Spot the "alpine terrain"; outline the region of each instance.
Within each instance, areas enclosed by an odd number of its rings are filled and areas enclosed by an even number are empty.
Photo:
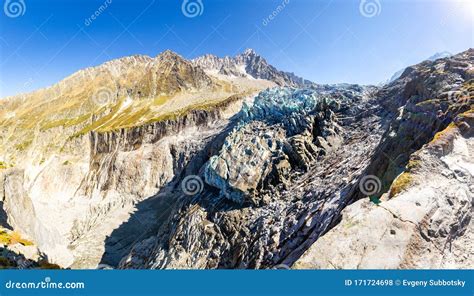
[[[407,68],[384,86],[367,86],[346,84],[328,85],[317,84],[275,68],[252,49],[234,57],[203,56],[190,61],[171,51],[166,51],[153,58],[148,56],[125,57],[77,72],[49,88],[0,100],[0,244],[2,250],[0,266],[12,268],[36,268],[41,267],[101,269],[107,268],[160,269],[248,269],[290,268],[294,269],[467,268],[474,267],[474,225],[472,221],[474,192],[474,49],[425,61]]]

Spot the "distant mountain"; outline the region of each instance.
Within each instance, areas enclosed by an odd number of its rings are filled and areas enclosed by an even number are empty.
[[[435,61],[442,58],[447,58],[453,56],[453,54],[449,52],[445,51],[441,52],[435,54],[427,59],[427,60],[431,61]]]
[[[259,55],[252,49],[246,49],[243,53],[233,57],[228,56],[221,58],[210,54],[194,59],[193,63],[201,67],[211,75],[221,75],[235,77],[242,77],[268,80],[273,82],[280,86],[299,87],[312,84],[311,82],[295,75],[294,73],[283,72],[278,70],[267,62],[264,58]]]
[[[452,53],[445,51],[434,54],[425,60],[430,61],[435,61],[439,59],[450,57],[453,55]],[[400,77],[405,70],[407,68],[403,68],[405,69],[402,69],[393,74],[392,77],[385,83],[390,83],[394,81]]]

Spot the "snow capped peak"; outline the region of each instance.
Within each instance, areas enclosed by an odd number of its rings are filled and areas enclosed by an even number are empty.
[[[444,58],[451,57],[453,54],[447,51],[442,51],[444,52],[439,52],[428,58],[427,60],[432,61],[434,61],[438,59]]]
[[[250,48],[247,48],[243,53],[243,55],[257,55],[257,53],[255,52],[256,51]]]
[[[244,77],[256,79],[262,79],[271,81],[281,86],[299,86],[310,83],[310,82],[296,76],[296,75],[280,71],[268,63],[264,58],[259,55],[252,49],[246,49],[244,52],[234,57],[227,56],[222,58],[220,58],[214,55],[205,55],[192,60],[193,64],[199,66],[209,73],[215,75],[217,74],[230,77]]]

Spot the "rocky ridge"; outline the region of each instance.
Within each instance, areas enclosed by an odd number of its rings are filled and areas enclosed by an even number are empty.
[[[296,268],[381,266],[395,268],[432,266],[458,268],[472,266],[471,245],[472,181],[472,120],[474,53],[472,49],[455,56],[426,62],[407,68],[398,80],[381,88],[345,84],[335,85],[295,84],[290,75],[277,71],[251,50],[235,58],[207,57],[190,62],[169,51],[155,58],[137,56],[113,61],[98,67],[81,71],[49,89],[3,101],[0,106],[2,153],[0,176],[0,199],[9,225],[32,239],[53,263],[72,268],[101,268],[105,266],[124,268],[272,268],[283,265]],[[371,259],[370,252],[359,254],[368,248],[380,256],[389,251],[404,254],[386,264]],[[340,237],[360,248],[350,250],[331,247]],[[107,88],[106,101],[97,105],[93,90]],[[400,239],[394,248],[375,245],[377,239]],[[320,253],[333,254],[337,261],[326,262]],[[373,231],[368,229],[371,219],[381,222]],[[424,257],[419,256],[420,250],[434,249]],[[352,254],[355,259],[347,261],[342,254]],[[284,87],[262,90],[276,84]],[[54,94],[60,89],[59,101]]]
[[[221,58],[210,54],[194,59],[192,62],[205,70],[211,75],[221,75],[235,77],[248,77],[256,79],[261,79],[273,81],[280,86],[300,87],[306,85],[311,85],[311,82],[295,75],[296,74],[280,71],[278,70],[267,62],[264,58],[259,55],[252,49],[246,49],[243,53],[233,57],[228,56]]]

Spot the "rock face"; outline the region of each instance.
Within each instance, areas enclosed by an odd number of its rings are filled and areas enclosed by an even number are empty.
[[[343,212],[342,222],[318,240],[292,267],[296,268],[311,269],[327,268],[346,269],[364,268],[377,269],[390,269],[407,268],[411,269],[472,268],[474,251],[474,229],[472,221],[474,188],[473,184],[474,172],[474,140],[473,136],[474,112],[459,117],[455,127],[439,135],[437,139],[425,146],[413,155],[409,175],[412,184],[390,198],[387,193],[377,206],[367,200],[361,200],[347,207]]]
[[[251,109],[243,108],[243,123],[228,136],[222,150],[201,169],[210,188],[195,196],[187,198],[183,195],[173,214],[156,235],[138,244],[122,262],[121,267],[145,268],[265,268],[279,264],[289,258],[295,259],[304,251],[298,248],[305,244],[309,245],[338,219],[337,213],[343,209],[348,201],[340,196],[349,198],[354,177],[361,173],[368,163],[365,159],[378,142],[377,135],[362,137],[363,128],[370,126],[376,132],[380,127],[378,116],[372,116],[364,119],[360,126],[339,126],[337,116],[357,112],[358,107],[353,108],[353,102],[370,105],[371,99],[365,95],[364,89],[348,87],[336,87],[320,96],[317,90],[292,91],[287,90],[264,92]],[[297,141],[288,141],[283,135],[289,138],[295,137],[300,138],[315,150],[326,151],[320,155],[315,154],[312,162],[307,163],[307,168],[299,167],[302,158],[292,157],[298,149]],[[273,120],[279,118],[306,118],[307,125],[294,125],[292,121]],[[275,177],[288,175],[287,187]],[[272,102],[286,101],[290,104],[274,106]],[[279,149],[277,144],[272,144],[280,139],[285,149]],[[250,132],[257,136],[255,141],[248,141]],[[270,144],[265,134],[277,137]],[[249,172],[246,178],[239,178],[238,173]],[[297,103],[296,96],[302,101],[308,100],[307,105]],[[329,137],[340,137],[341,141],[328,141]],[[283,165],[274,165],[274,160],[283,160]],[[282,173],[271,176],[272,172],[279,169]],[[190,222],[193,226],[192,231],[185,228]],[[269,172],[268,177],[262,180],[261,176],[266,176],[264,172]],[[139,250],[147,250],[148,254],[141,254]],[[231,150],[238,145],[243,149]],[[257,157],[253,161],[247,157]],[[307,148],[307,153],[311,153],[311,149]],[[252,167],[246,170],[245,165]]]
[[[109,266],[123,268],[272,268],[281,264],[298,268],[373,268],[400,268],[417,267],[464,268],[472,265],[472,163],[474,50],[407,68],[399,79],[381,88],[352,85],[318,85],[296,81],[293,75],[276,70],[250,49],[235,58],[202,57],[190,62],[171,52],[165,52],[155,58],[139,56],[121,59],[79,72],[54,87],[21,97],[8,98],[0,102],[0,197],[3,213],[11,227],[31,238],[51,262],[70,268],[95,268]],[[104,102],[94,94],[103,87],[107,90]],[[398,254],[389,260],[381,261],[386,254]]]

